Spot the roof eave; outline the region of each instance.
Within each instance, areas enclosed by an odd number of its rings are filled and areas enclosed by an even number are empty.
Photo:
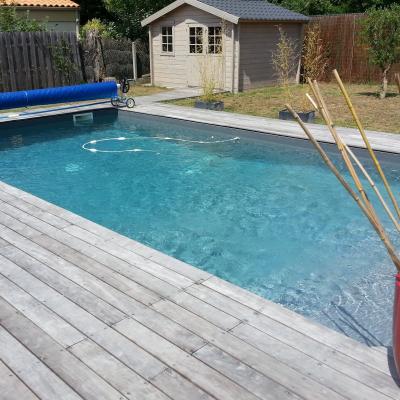
[[[239,22],[242,23],[251,23],[249,22],[258,23],[256,22],[263,23],[305,23],[303,24],[309,23],[311,19],[307,18],[308,19],[240,19]]]
[[[239,22],[239,17],[228,13],[216,8],[203,3],[197,0],[176,0],[176,1],[165,7],[142,21],[141,22],[142,28],[148,25],[179,7],[183,5],[183,4],[187,4],[214,15],[226,21],[236,24]]]

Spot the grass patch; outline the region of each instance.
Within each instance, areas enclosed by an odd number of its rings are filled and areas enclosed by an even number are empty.
[[[400,133],[400,120],[399,116],[400,102],[400,96],[395,86],[390,86],[388,98],[381,100],[377,96],[378,84],[348,84],[347,87],[353,102],[366,129],[373,130]],[[226,111],[231,112],[273,118],[277,118],[279,110],[283,109],[286,101],[283,88],[278,87],[267,87],[236,94],[219,94],[218,99],[224,101]],[[337,126],[355,127],[353,120],[337,85],[332,83],[321,83],[320,87]],[[308,85],[298,85],[292,88],[294,93],[292,104],[297,110],[304,109],[304,96],[308,89]],[[183,99],[169,102],[177,105],[193,107],[196,99]],[[316,123],[323,123],[321,118],[317,116]]]
[[[129,96],[136,97],[151,95],[152,95],[164,92],[166,92],[172,90],[164,87],[153,86],[137,85],[133,85],[135,86],[131,86],[131,88],[128,94]]]

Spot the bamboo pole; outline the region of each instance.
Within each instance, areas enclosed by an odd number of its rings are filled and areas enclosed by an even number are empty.
[[[398,231],[400,232],[400,225],[399,223],[391,211],[375,183],[362,164],[359,160],[355,155],[352,150],[348,147],[346,143],[344,143],[344,145],[346,149],[350,156],[354,161],[365,177],[376,194],[384,209]]]
[[[360,208],[371,224],[379,236],[399,273],[400,271],[400,260],[397,256],[393,246],[390,240],[387,236],[381,224],[376,222],[369,210],[360,198],[355,192],[340,173],[329,157],[314,137],[310,131],[298,115],[289,104],[286,104],[286,108],[288,109],[299,124],[309,139],[321,156],[324,161],[339,181],[347,191]]]
[[[343,143],[346,150],[354,161],[365,177],[376,194],[384,209],[398,231],[400,232],[400,225],[388,206],[375,183],[362,164],[345,142],[341,139]],[[306,96],[316,111],[318,111],[318,107],[316,103],[312,97],[306,92]]]
[[[309,78],[309,84],[316,100],[316,103],[318,107],[318,110],[325,121],[332,136],[333,137],[341,155],[350,174],[362,199],[367,207],[375,217],[374,212],[370,203],[366,192],[365,191],[352,163],[346,150],[340,137],[337,132],[320,91],[318,85],[316,81],[312,82]]]
[[[352,103],[349,95],[336,69],[333,73],[337,82],[346,101],[346,102],[356,124],[374,164],[383,182],[387,192],[389,196],[396,211],[398,217],[400,218],[400,209],[391,188],[389,183],[377,158],[374,151],[371,146],[366,134],[363,126],[360,120]]]

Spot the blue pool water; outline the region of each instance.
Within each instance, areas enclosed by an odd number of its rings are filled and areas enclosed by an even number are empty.
[[[375,233],[313,149],[305,141],[268,136],[260,139],[259,135],[202,125],[150,117],[141,117],[122,112],[116,118],[114,110],[97,113],[94,126],[73,127],[71,116],[0,126],[0,179],[121,233],[201,268],[364,342],[374,345],[390,343],[392,290],[394,269]],[[400,165],[398,157],[384,155],[383,164],[396,194],[400,192]],[[81,146],[90,141],[121,136],[136,139],[128,141],[107,141],[87,146],[105,150],[124,150],[128,148],[139,148],[147,152],[97,153],[83,150]],[[179,138],[194,141],[214,141],[240,137],[240,143],[201,144],[150,139],[155,136]],[[336,154],[331,154],[340,167]],[[388,222],[389,232],[394,233]]]

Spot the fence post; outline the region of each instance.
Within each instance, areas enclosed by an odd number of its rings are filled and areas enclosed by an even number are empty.
[[[137,58],[137,52],[136,45],[136,41],[132,42],[132,53],[133,71],[133,78],[135,82],[137,81],[138,77]]]

